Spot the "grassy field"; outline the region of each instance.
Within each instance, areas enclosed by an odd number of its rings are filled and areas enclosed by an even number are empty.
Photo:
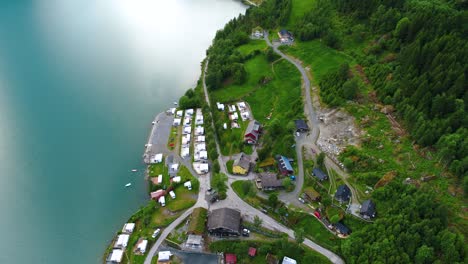
[[[338,68],[341,64],[346,63],[353,64],[351,57],[327,46],[319,40],[315,40],[311,41],[303,42],[298,41],[295,45],[291,46],[285,46],[281,48],[288,54],[302,61],[305,66],[310,66],[313,77],[313,82],[317,84],[321,77],[329,71]]]
[[[264,40],[250,40],[248,44],[243,45],[237,48],[238,51],[243,55],[248,55],[254,51],[258,50],[261,51],[265,50],[267,46]]]
[[[314,216],[308,215],[303,217],[297,225],[297,227],[303,228],[306,236],[312,240],[325,247],[334,250],[338,250],[341,242],[340,239],[333,234],[328,231]],[[334,251],[337,252],[339,251]]]
[[[313,7],[315,3],[315,0],[292,0],[292,7],[290,17],[288,24],[289,28],[290,27],[296,24],[308,11],[312,10]]]

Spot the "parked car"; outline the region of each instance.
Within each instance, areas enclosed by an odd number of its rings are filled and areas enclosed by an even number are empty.
[[[160,229],[159,228],[155,230],[152,235],[152,238],[156,238],[156,236],[160,233]]]
[[[298,200],[303,204],[305,204],[305,200],[303,198],[299,197],[298,196]]]
[[[265,209],[263,208],[262,208],[261,211],[266,214],[269,212]]]
[[[242,230],[242,236],[249,237],[250,233],[250,230],[249,230],[245,228]]]

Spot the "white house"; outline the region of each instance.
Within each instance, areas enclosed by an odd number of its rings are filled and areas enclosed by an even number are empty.
[[[176,110],[176,108],[169,108],[168,113],[172,114],[173,116],[175,114]]]
[[[179,126],[181,123],[181,119],[179,118],[175,118],[173,122],[173,126]]]
[[[205,136],[198,136],[197,138],[197,142],[205,142]]]
[[[159,252],[158,253],[158,261],[162,262],[169,261],[171,256],[172,256],[171,252],[169,251],[161,251]]]
[[[127,223],[123,226],[122,233],[126,233],[131,234],[133,231],[135,227],[135,223]]]
[[[191,182],[189,181],[188,181],[184,183],[184,187],[188,188],[188,190],[191,190],[192,188]]]
[[[235,112],[236,110],[236,106],[234,105],[230,105],[232,106],[228,106],[229,110],[229,113]]]
[[[249,112],[242,112],[241,115],[242,120],[245,121],[249,119],[250,117]]]
[[[178,163],[173,163],[175,164],[171,164],[170,169],[169,173],[170,171],[170,173],[174,173],[178,171],[179,165]]]
[[[169,194],[173,200],[174,198],[175,200],[176,196],[175,193],[173,192],[175,191],[170,191]]]
[[[183,110],[180,110],[176,112],[177,117],[182,117],[183,115]]]
[[[161,196],[158,201],[161,205],[162,206],[164,207],[165,205],[165,197],[163,196]]]
[[[114,248],[125,248],[127,246],[130,235],[128,234],[122,234],[118,236],[117,240],[114,245]]]
[[[144,240],[140,241],[140,242],[137,247],[137,251],[141,252],[143,255],[146,251],[147,245],[148,244],[148,240]]]
[[[123,254],[123,250],[119,249],[114,249],[111,253],[108,258],[108,262],[115,263],[120,263],[122,260]]]
[[[185,126],[190,125],[191,121],[191,118],[189,117],[185,117],[183,121],[183,125]]]
[[[225,104],[222,104],[218,102],[217,101],[217,106],[218,110],[223,111],[224,111],[225,106],[223,105]]]

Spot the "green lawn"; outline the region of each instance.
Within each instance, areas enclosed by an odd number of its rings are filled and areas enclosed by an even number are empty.
[[[259,51],[263,51],[267,46],[264,40],[250,40],[248,44],[243,45],[237,48],[238,51],[243,55],[248,55],[254,51],[259,50]]]
[[[334,251],[334,252],[338,252],[339,246],[341,242],[340,239],[333,234],[328,231],[315,217],[310,215],[306,215],[301,219],[297,225],[298,227],[303,228],[306,235],[308,237],[312,240],[325,247]]]
[[[292,0],[292,7],[290,17],[288,24],[288,26],[292,26],[296,24],[304,15],[312,9],[315,3],[315,0]]]
[[[297,41],[295,45],[281,48],[286,51],[286,52],[296,58],[300,59],[305,65],[311,67],[311,71],[314,79],[314,83],[318,83],[321,77],[329,71],[333,69],[337,69],[340,65],[346,62],[352,64],[352,59],[345,54],[338,51],[327,46],[319,40],[313,40],[311,41],[303,42]]]
[[[252,91],[252,90],[259,85],[260,79],[264,76],[272,77],[271,71],[271,67],[265,57],[266,56],[256,56],[245,63],[245,68],[247,72],[247,80],[245,84],[239,85],[229,85],[217,90],[210,92],[210,96],[214,102],[234,102],[238,101]]]

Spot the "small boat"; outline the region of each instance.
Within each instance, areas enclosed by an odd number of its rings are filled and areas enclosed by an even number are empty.
[[[178,103],[176,102],[174,102],[174,105],[178,105]]]
[[[131,183],[128,183],[124,186],[127,187],[131,186]]]
[[[133,169],[130,171],[134,172],[137,172],[137,169]]]

